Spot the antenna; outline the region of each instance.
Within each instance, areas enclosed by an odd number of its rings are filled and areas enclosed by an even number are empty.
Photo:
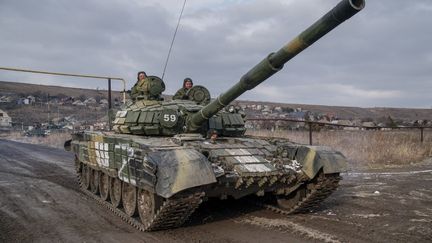
[[[163,73],[162,76],[162,80],[163,80],[168,63],[170,55],[175,39],[180,22],[185,6],[186,2],[186,0],[184,0],[183,6],[181,10],[181,11],[176,28],[173,36],[169,50],[164,67]]]

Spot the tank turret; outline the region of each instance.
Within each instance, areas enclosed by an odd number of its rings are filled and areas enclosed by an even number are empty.
[[[245,92],[252,89],[283,68],[284,64],[329,32],[343,22],[351,17],[359,11],[364,8],[365,4],[364,0],[343,0],[325,15],[284,46],[278,51],[274,53],[270,53],[267,57],[246,73],[236,84],[209,104],[201,109],[199,112],[190,117],[187,123],[187,127],[188,131],[195,131],[199,129],[203,123]]]

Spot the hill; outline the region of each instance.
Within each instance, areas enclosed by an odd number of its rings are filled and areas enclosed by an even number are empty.
[[[423,120],[432,120],[432,109],[404,108],[391,108],[381,107],[363,108],[359,107],[339,106],[314,105],[308,104],[296,104],[278,103],[268,102],[246,101],[238,101],[238,103],[245,104],[259,104],[266,105],[272,107],[281,107],[300,108],[303,110],[307,110],[319,114],[332,114],[341,119],[347,119],[378,120],[384,117],[391,117],[396,120],[404,121]]]
[[[368,119],[377,120],[381,118],[389,116],[396,120],[406,121],[421,120],[432,120],[432,109],[398,108],[392,108],[378,107],[368,108],[341,106],[332,106],[301,104],[288,104],[254,101],[236,101],[236,103],[247,104],[257,104],[266,105],[272,107],[282,107],[299,108],[319,114],[331,114],[341,119]],[[81,100],[90,97],[107,98],[107,90],[102,90],[84,89],[67,87],[42,85],[0,81],[0,96],[26,97],[29,95],[37,95],[41,97],[80,97]],[[19,110],[11,111],[9,107],[1,103],[1,107],[19,116],[23,116]],[[34,110],[34,113],[41,113],[41,109],[32,109],[26,108],[24,117]],[[113,91],[113,99],[121,100],[122,94],[118,91]],[[65,111],[68,115],[75,113],[82,113],[83,111],[79,109]],[[47,115],[39,114],[32,114],[32,116],[37,117],[41,115],[45,118]],[[164,96],[169,99],[170,95]],[[103,114],[98,114],[99,117]],[[80,117],[86,117],[85,115]]]
[[[0,96],[7,95],[18,95],[23,97],[29,95],[37,93],[41,93],[48,94],[51,96],[66,96],[79,97],[83,95],[87,97],[93,97],[100,96],[107,97],[107,90],[98,90],[77,88],[57,86],[52,86],[33,84],[12,82],[0,81]],[[120,92],[114,90],[113,97],[120,98],[121,96]]]

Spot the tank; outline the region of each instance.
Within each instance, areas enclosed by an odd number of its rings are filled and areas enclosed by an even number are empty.
[[[65,142],[65,148],[75,154],[76,172],[79,178],[80,188],[89,196],[137,228],[143,231],[162,230],[181,226],[204,200],[251,197],[254,201],[285,214],[306,212],[315,207],[336,189],[341,178],[340,173],[346,169],[346,158],[339,152],[327,147],[295,144],[285,140],[262,139],[245,136],[245,114],[229,104],[248,90],[252,89],[283,68],[285,63],[337,26],[361,10],[365,4],[364,0],[343,0],[324,16],[276,52],[271,53],[243,76],[240,80],[223,94],[211,101],[210,94],[204,86],[194,86],[188,93],[187,100],[163,101],[159,96],[166,86],[161,79],[155,76],[148,77],[147,94],[128,102],[123,110],[117,112],[113,125],[113,131],[105,132],[88,131],[72,134],[72,140]]]

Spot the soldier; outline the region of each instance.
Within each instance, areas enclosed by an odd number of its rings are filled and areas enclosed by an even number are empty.
[[[185,78],[183,82],[183,87],[178,90],[173,97],[173,100],[178,99],[188,99],[187,93],[193,86],[193,82],[191,78]]]
[[[218,134],[216,130],[213,130],[210,134],[210,143],[216,143],[217,137],[218,139]]]
[[[148,93],[149,87],[148,88],[147,76],[145,72],[144,71],[140,71],[137,75],[137,81],[131,90],[131,96],[132,100],[135,100],[138,96],[142,96]]]

